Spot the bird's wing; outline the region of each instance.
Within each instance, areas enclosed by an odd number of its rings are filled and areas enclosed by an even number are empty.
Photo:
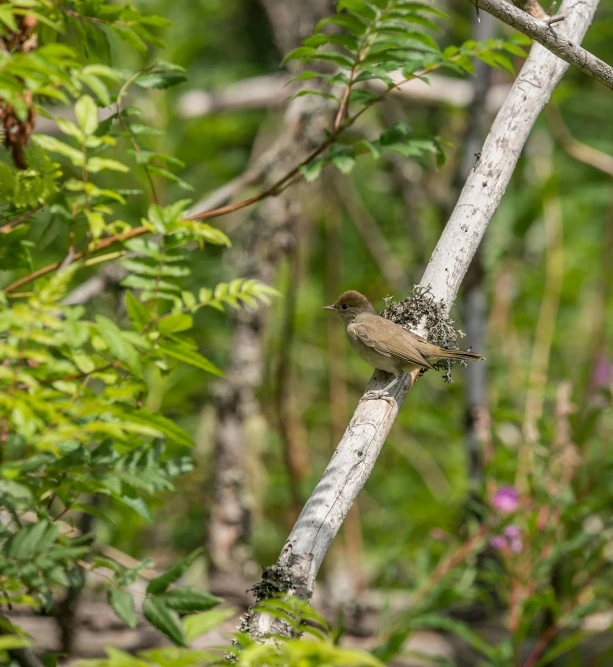
[[[357,338],[366,345],[389,357],[396,357],[413,364],[427,368],[432,368],[432,366],[419,350],[416,344],[416,338],[420,342],[427,342],[392,322],[377,315],[367,315],[366,318],[376,318],[375,326],[368,326],[369,321],[355,322],[352,328]],[[376,329],[376,341],[373,335],[368,333]]]
[[[371,335],[369,335],[369,330],[366,324],[360,323],[354,323],[350,325],[349,329],[352,335],[362,343],[367,346],[372,348],[384,356],[391,357],[392,355],[385,344]]]

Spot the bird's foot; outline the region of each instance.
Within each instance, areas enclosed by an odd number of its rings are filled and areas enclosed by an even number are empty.
[[[377,400],[379,399],[384,400],[394,407],[397,405],[396,400],[390,395],[386,389],[380,390],[370,390],[365,393],[362,397],[359,402],[370,400]]]

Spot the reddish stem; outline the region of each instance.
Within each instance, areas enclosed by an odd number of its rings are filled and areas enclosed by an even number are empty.
[[[532,652],[525,663],[523,667],[534,667],[545,650],[558,631],[558,626],[555,624],[550,626],[540,638]]]

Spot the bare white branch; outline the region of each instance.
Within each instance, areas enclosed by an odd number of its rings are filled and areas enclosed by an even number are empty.
[[[284,74],[274,74],[247,78],[225,87],[218,91],[192,90],[183,95],[178,101],[178,112],[181,117],[186,118],[199,117],[222,111],[266,108],[270,106],[279,106],[291,93],[287,87],[290,77]]]
[[[448,312],[451,308],[468,267],[506,189],[530,131],[568,65],[540,45],[535,44],[489,132],[480,158],[468,178],[460,197],[422,278],[421,285],[430,288],[433,298],[443,301]],[[271,568],[272,575],[285,582],[290,581],[289,589],[308,599],[312,593],[317,573],[330,546],[356,497],[368,478],[411,383],[411,376],[406,376],[395,390],[395,395],[387,400],[361,400],[347,429],[320,481],[305,505],[283,549],[275,567]],[[567,40],[581,41],[598,6],[598,0],[564,0],[561,10],[568,17],[561,25],[560,36]],[[255,613],[247,621],[248,628],[254,638],[279,628],[269,616]],[[388,377],[376,371],[366,390],[380,389],[386,384]]]
[[[581,70],[589,76],[599,81],[609,88],[613,90],[613,68],[609,65],[581,47],[568,31],[554,29],[552,24],[567,20],[567,14],[562,10],[555,16],[544,19],[536,19],[506,0],[470,0],[476,7],[491,14],[510,26],[535,40],[563,60]]]

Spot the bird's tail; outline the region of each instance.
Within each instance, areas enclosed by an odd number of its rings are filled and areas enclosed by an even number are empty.
[[[447,349],[443,348],[439,348],[439,355],[441,359],[454,359],[470,361],[475,360],[485,360],[485,357],[477,353],[471,351],[457,350]]]

